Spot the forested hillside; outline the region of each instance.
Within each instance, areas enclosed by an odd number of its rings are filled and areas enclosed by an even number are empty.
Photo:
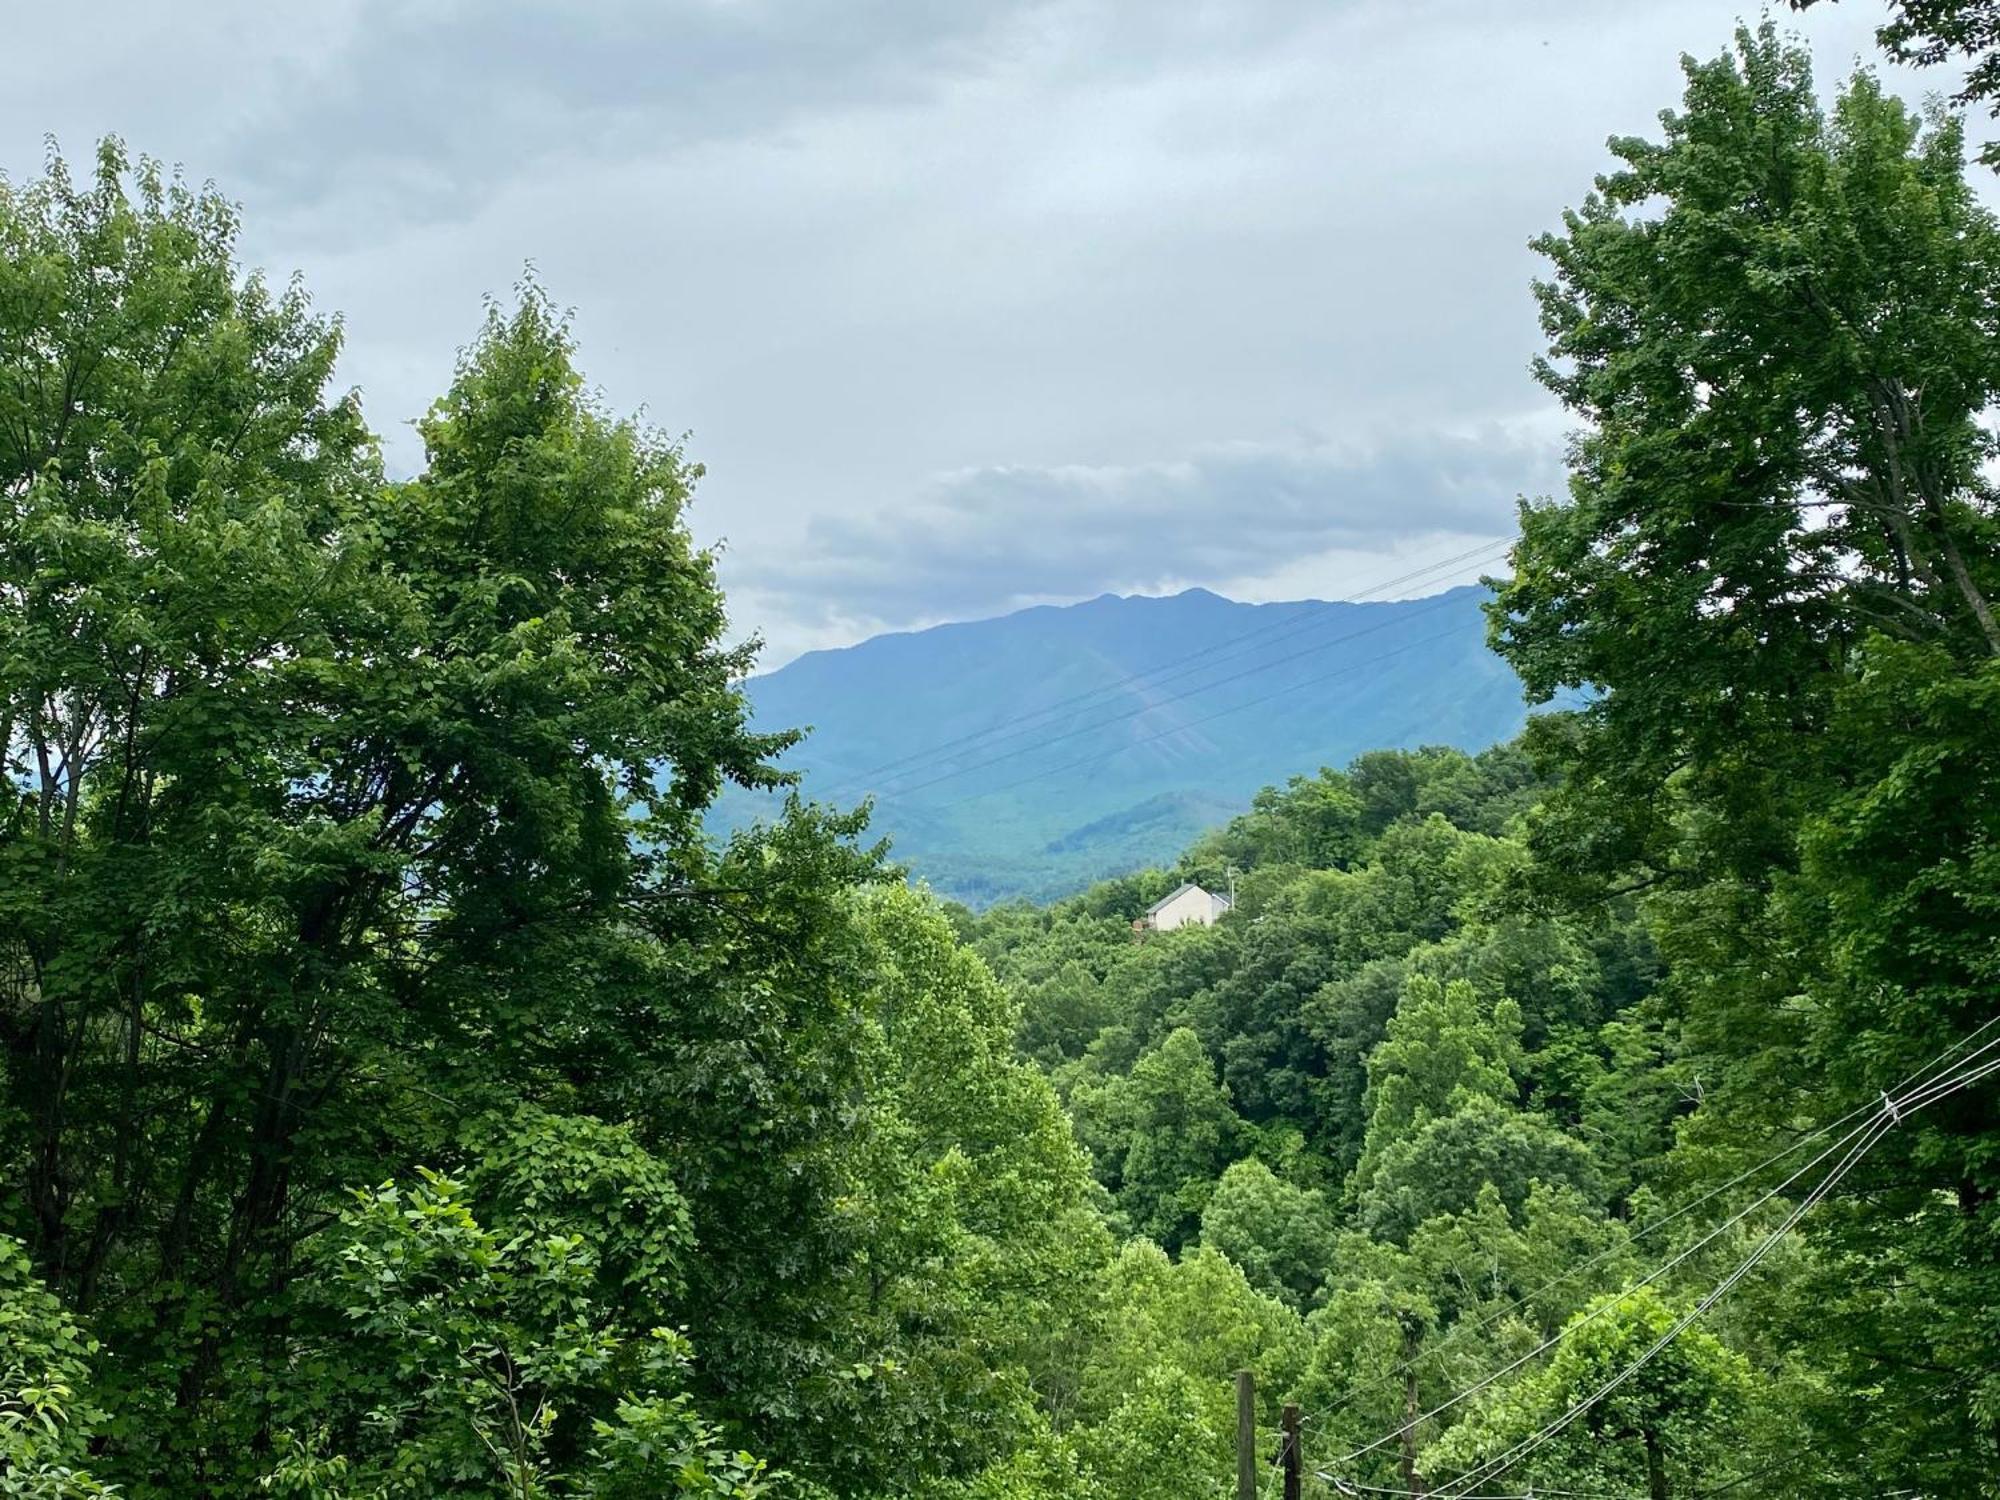
[[[808,799],[873,803],[872,829],[891,840],[894,859],[946,896],[980,907],[998,900],[1066,898],[1098,879],[1171,860],[1200,832],[1244,810],[1258,788],[1325,760],[1339,764],[1366,750],[1439,743],[1474,751],[1516,735],[1527,716],[1518,678],[1484,643],[1485,591],[1468,585],[1419,598],[1359,603],[1310,600],[1251,605],[1195,589],[1165,598],[1115,596],[874,638],[844,649],[815,652],[744,684],[757,728],[811,731],[777,759]],[[782,793],[725,792],[711,820],[725,830],[777,813]],[[1504,549],[1490,546],[1402,580],[1417,590],[1499,559]]]
[[[1517,746],[1471,757],[1449,750],[1377,753],[1262,795],[1254,811],[1192,848],[1178,868],[1099,887],[1057,909],[1004,908],[964,923],[967,940],[1023,1002],[1022,1045],[1056,1083],[1094,1163],[1114,1230],[1227,1278],[1268,1328],[1253,1364],[1308,1408],[1308,1449],[1317,1464],[1385,1438],[1335,1471],[1355,1481],[1392,1486],[1441,1471],[1438,1451],[1471,1455],[1469,1432],[1523,1435],[1542,1419],[1524,1388],[1509,1391],[1518,1409],[1454,1405],[1404,1435],[1396,1427],[1509,1362],[1714,1227],[1696,1219],[1646,1234],[1684,1170],[1668,1158],[1699,1094],[1661,993],[1660,956],[1629,895],[1584,916],[1540,912],[1517,895],[1532,863],[1520,833],[1550,792]],[[1738,1356],[1715,1353],[1717,1384],[1672,1397],[1716,1404],[1713,1422],[1676,1419],[1661,1439],[1675,1475],[1711,1479],[1742,1474],[1802,1441],[1795,1389],[1751,1382]],[[1226,867],[1240,870],[1238,908],[1217,926],[1135,937],[1130,918],[1179,878],[1216,881]],[[1552,1450],[1532,1472],[1545,1485],[1588,1472],[1613,1487],[1644,1477],[1639,1445],[1592,1442]],[[1699,1248],[1662,1292],[1694,1291],[1745,1249],[1734,1232]],[[1230,1397],[1212,1368],[1203,1407],[1218,1463],[1227,1451]],[[1634,1340],[1656,1305],[1639,1298],[1598,1318],[1603,1338]],[[1536,1399],[1553,1414],[1561,1393],[1553,1384]],[[1777,1446],[1746,1453],[1747,1430]]]
[[[1958,122],[1914,115],[1863,73],[1821,107],[1803,57],[1766,28],[1687,72],[1686,99],[1545,242],[1543,379],[1577,424],[1567,494],[1527,504],[1489,639],[1548,712],[1499,748],[1383,750],[1297,773],[1162,867],[1049,906],[953,907],[885,862],[860,810],[803,802],[721,839],[704,819],[723,787],[774,789],[788,735],[754,729],[711,560],[686,529],[698,467],[680,446],[591,396],[567,324],[533,283],[490,310],[419,429],[421,470],[390,480],[357,397],[332,391],[339,323],[238,265],[235,210],[107,142],[92,170],[0,186],[0,1067],[0,1492],[41,1497],[784,1496],[807,1500],[1220,1500],[1236,1487],[1235,1371],[1254,1372],[1259,1460],[1298,1404],[1307,1495],[2000,1496],[2000,507],[1990,482],[2000,370],[2000,228],[1966,181]],[[1148,901],[1185,878],[1238,892],[1216,926],[1135,932]]]

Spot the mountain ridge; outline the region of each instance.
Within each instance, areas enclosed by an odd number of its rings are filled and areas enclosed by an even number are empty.
[[[1484,589],[1476,584],[1410,600],[1238,602],[1199,587],[1164,596],[1104,594],[1072,605],[1039,605],[990,619],[943,624],[807,653],[744,684],[759,729],[810,728],[807,738],[778,762],[802,774],[801,795],[847,806],[874,795],[874,828],[891,840],[893,856],[945,893],[978,906],[1018,896],[1049,897],[1171,855],[1193,835],[1241,810],[1259,788],[1372,749],[1436,743],[1474,751],[1516,733],[1527,715],[1516,678],[1484,645]],[[724,831],[777,810],[770,796],[732,790],[718,806],[716,821]]]

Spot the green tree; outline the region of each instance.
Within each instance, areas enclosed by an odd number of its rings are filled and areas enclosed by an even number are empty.
[[[0,732],[11,793],[0,834],[7,1213],[50,1288],[114,1346],[100,1398],[119,1413],[96,1465],[135,1495],[238,1488],[274,1436],[276,1373],[289,1367],[293,1283],[348,1187],[453,1156],[467,1122],[534,1107],[636,1126],[640,1145],[687,1159],[690,1209],[722,1254],[782,1238],[716,1210],[764,1180],[819,1195],[783,1232],[831,1222],[841,1099],[857,1081],[861,944],[846,896],[873,866],[848,840],[857,823],[800,813],[717,857],[699,833],[699,812],[725,779],[769,785],[765,759],[785,738],[751,734],[737,689],[750,649],[722,647],[722,600],[681,515],[697,471],[670,442],[602,412],[585,392],[562,321],[532,287],[514,311],[495,310],[421,430],[428,463],[411,483],[385,486],[354,400],[326,397],[338,327],[236,269],[234,212],[109,146],[81,188],[57,162],[38,183],[0,189],[0,593]],[[719,1321],[759,1292],[703,1300]]]
[[[812,1378],[804,1393],[825,1392],[800,1414],[827,1437],[785,1432],[800,1462],[825,1456],[827,1478],[846,1493],[882,1493],[887,1487],[975,1473],[1034,1441],[1046,1419],[1073,1399],[1081,1353],[1074,1340],[1111,1247],[1094,1209],[1088,1166],[1048,1081],[1013,1053],[1019,1011],[929,898],[896,886],[857,897],[858,928],[868,943],[870,979],[867,1007],[876,1060],[849,1129],[862,1140],[838,1208],[851,1259],[818,1294],[848,1361]]]
[[[1878,41],[1895,60],[1929,68],[1962,58],[1967,65],[1965,80],[1954,99],[1962,105],[1985,103],[1993,114],[2000,111],[2000,8],[1993,0],[1890,0],[1891,17],[1877,31]],[[1990,144],[1980,152],[1987,165],[2000,165],[2000,144]],[[1789,0],[1794,9],[1805,10],[1821,0]]]
[[[1373,1233],[1401,1243],[1430,1217],[1467,1210],[1484,1187],[1493,1187],[1510,1210],[1519,1210],[1537,1184],[1570,1186],[1593,1200],[1603,1197],[1602,1179],[1587,1145],[1566,1135],[1543,1117],[1474,1098],[1445,1116],[1424,1119],[1409,1133],[1380,1150],[1357,1194],[1356,1219]]]
[[[1229,967],[1171,1012],[1193,1026],[1220,1065],[1240,1114],[1255,1123],[1310,1120],[1330,1064],[1314,1020],[1316,996],[1368,961],[1403,955],[1458,928],[1463,900],[1479,879],[1479,861],[1497,853],[1497,842],[1457,831],[1439,815],[1396,826],[1374,844],[1368,859],[1351,870],[1300,873],[1258,901],[1246,930],[1229,936]]]
[[[1661,999],[1703,1107],[1679,1127],[1685,1150],[1739,1162],[1742,1141],[1839,1116],[1989,1020],[1995,913],[1985,734],[2000,638],[1990,598],[2000,579],[2000,536],[1986,420],[2000,382],[2000,229],[1965,181],[1958,122],[1916,117],[1863,73],[1822,110],[1804,56],[1766,29],[1740,35],[1735,55],[1688,66],[1686,100],[1657,141],[1614,142],[1621,165],[1541,248],[1554,270],[1539,292],[1550,346],[1542,377],[1581,422],[1567,498],[1526,507],[1515,578],[1495,606],[1494,637],[1536,693],[1588,688],[1584,707],[1537,723],[1535,739],[1567,775],[1534,830],[1547,887],[1595,903],[1608,885],[1641,891],[1671,976]],[[1825,1252],[1857,1266],[1898,1265],[1896,1308],[1821,1326],[1821,1368],[1842,1370],[1848,1396],[1816,1406],[1830,1445],[1843,1443],[1855,1410],[1990,1469],[1996,1436],[1974,1407],[1937,1393],[1979,1388],[1999,1349],[1990,1320],[1994,1129],[1990,1087],[1896,1130],[1859,1170],[1857,1206],[1808,1223]],[[1923,1351],[1880,1371],[1869,1345],[1889,1320],[1927,1330]],[[1895,1486],[1918,1472],[1884,1445],[1863,1483]]]
[[[1689,66],[1686,109],[1667,117],[1664,142],[1614,142],[1622,167],[1539,248],[1554,271],[1537,289],[1551,346],[1540,376],[1582,422],[1568,500],[1524,506],[1516,576],[1495,605],[1495,640],[1539,696],[1567,687],[1606,689],[1581,712],[1568,756],[1580,794],[1631,792],[1618,843],[1598,841],[1597,860],[1651,855],[1677,825],[1661,821],[1658,788],[1673,782],[1742,814],[1721,853],[1768,860],[1779,819],[1797,802],[1779,746],[1809,747],[1850,648],[1870,629],[1976,656],[2000,651],[1989,595],[1992,504],[1979,473],[1990,443],[1978,421],[2000,381],[1991,288],[2000,269],[2000,235],[1962,178],[1958,129],[1944,121],[1929,131],[1861,74],[1829,118],[1818,109],[1805,56],[1782,45],[1769,28],[1739,38],[1740,57]],[[1591,804],[1609,822],[1619,810],[1605,795]]]
[[[1545,1118],[1519,1110],[1513,1071],[1521,1061],[1519,1008],[1505,997],[1487,1009],[1469,982],[1409,979],[1387,1035],[1370,1058],[1369,1127],[1350,1186],[1361,1222],[1377,1235],[1402,1242],[1429,1217],[1470,1208],[1484,1185],[1494,1186],[1509,1209],[1519,1211],[1535,1182],[1568,1183],[1594,1194],[1600,1184],[1587,1146],[1564,1135]]]
[[[1600,1288],[1616,1287],[1632,1266],[1625,1229],[1574,1188],[1533,1186],[1519,1212],[1510,1212],[1496,1187],[1486,1184],[1467,1208],[1427,1218],[1400,1248],[1351,1231],[1341,1239],[1322,1303],[1309,1319],[1315,1338],[1313,1364],[1299,1390],[1315,1414],[1315,1443],[1327,1454],[1360,1452],[1343,1466],[1340,1477],[1415,1490],[1432,1472],[1428,1446],[1469,1414],[1464,1404],[1448,1404],[1554,1334]]]
[[[462,1185],[429,1171],[408,1192],[391,1185],[360,1194],[325,1247],[331,1312],[323,1343],[305,1342],[297,1378],[312,1385],[301,1421],[287,1429],[265,1487],[278,1494],[428,1496],[444,1492],[520,1498],[555,1493],[624,1497],[674,1490],[747,1497],[763,1493],[762,1464],[725,1446],[714,1428],[695,1413],[683,1385],[690,1355],[685,1339],[669,1328],[632,1332],[601,1298],[604,1271],[597,1249],[585,1235],[526,1231],[506,1240],[475,1221]]]
[[[1516,1095],[1513,1072],[1520,1064],[1520,1011],[1509,998],[1485,1006],[1471,984],[1460,979],[1444,984],[1424,976],[1413,976],[1404,986],[1402,999],[1382,1041],[1370,1056],[1370,1127],[1384,1146],[1426,1119],[1444,1116],[1475,1099],[1510,1100]]]
[[[1717,1486],[1752,1476],[1732,1464],[1733,1438],[1751,1399],[1752,1375],[1748,1362],[1701,1328],[1690,1328],[1669,1339],[1676,1322],[1675,1311],[1649,1288],[1615,1295],[1609,1313],[1586,1312],[1544,1370],[1518,1384],[1436,1446],[1436,1462],[1485,1479],[1505,1476],[1537,1486],[1644,1487],[1651,1500],[1695,1493],[1691,1485]],[[1548,1428],[1557,1428],[1545,1442],[1532,1441]]]
[[[1245,870],[1271,864],[1288,864],[1312,868],[1345,868],[1362,851],[1362,804],[1345,775],[1323,767],[1315,777],[1293,776],[1283,788],[1265,787],[1252,800],[1251,810],[1197,843],[1183,862],[1192,878],[1218,882],[1227,879],[1231,866]]]
[[[1259,1421],[1267,1430],[1275,1426],[1282,1394],[1296,1384],[1309,1357],[1310,1343],[1300,1316],[1284,1303],[1255,1289],[1233,1263],[1212,1249],[1191,1246],[1176,1262],[1151,1243],[1133,1242],[1108,1267],[1101,1286],[1104,1304],[1078,1407],[1077,1442],[1111,1495],[1164,1496],[1160,1481],[1143,1479],[1140,1448],[1156,1447],[1165,1477],[1199,1484],[1198,1494],[1234,1473],[1235,1408],[1232,1376],[1237,1369],[1252,1369],[1260,1395]]]
[[[1145,1370],[1105,1419],[1080,1434],[1079,1446],[1087,1479],[1084,1493],[1101,1500],[1222,1500],[1230,1493],[1228,1470],[1217,1462],[1217,1454],[1233,1437],[1234,1428],[1219,1429],[1210,1380],[1197,1379],[1179,1368],[1167,1367]]]
[[[1138,1060],[1129,1076],[1079,1088],[1071,1103],[1084,1120],[1083,1137],[1098,1154],[1099,1167],[1136,1232],[1172,1250],[1194,1238],[1215,1182],[1233,1153],[1241,1124],[1197,1034],[1179,1027]]]
[[[71,1500],[112,1493],[92,1479],[87,1466],[92,1437],[108,1415],[92,1403],[91,1362],[96,1346],[33,1273],[26,1251],[18,1240],[0,1237],[0,1494],[31,1500]]]
[[[1301,1307],[1321,1282],[1331,1258],[1334,1218],[1322,1192],[1286,1182],[1261,1161],[1250,1159],[1234,1163],[1223,1173],[1201,1215],[1201,1243],[1228,1256],[1258,1290]]]

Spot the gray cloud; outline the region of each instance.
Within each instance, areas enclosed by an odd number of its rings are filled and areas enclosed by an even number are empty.
[[[987,66],[999,44],[994,35],[1035,6],[986,0],[940,6],[915,0],[613,0],[593,5],[461,0],[429,5],[363,0],[338,43],[319,55],[292,59],[229,145],[233,177],[275,208],[316,214],[330,233],[362,234],[383,222],[457,218],[475,209],[502,187],[552,158],[628,162],[774,130],[858,101],[889,108],[911,106],[948,77]]]
[[[1526,242],[1587,190],[1612,133],[1649,132],[1680,91],[1677,55],[1725,47],[1743,0],[1247,0],[1197,5],[1094,0],[328,0],[307,8],[244,0],[83,0],[9,15],[9,86],[0,93],[0,171],[32,173],[50,130],[76,155],[109,130],[243,201],[246,258],[347,314],[342,379],[359,384],[399,470],[420,461],[405,423],[439,392],[488,292],[506,292],[528,260],[576,318],[585,369],[617,410],[644,409],[709,467],[692,520],[703,538],[722,540],[735,620],[788,652],[1007,602],[1199,583],[1237,594],[1332,593],[1382,577],[1432,544],[1505,526],[1505,499],[1538,475],[1559,431],[1524,367],[1537,344]],[[1872,48],[1879,5],[1818,5],[1799,18],[1830,81]],[[1913,96],[1950,79],[1889,74]]]
[[[783,598],[801,623],[857,617],[896,623],[992,614],[1031,600],[1076,598],[1106,589],[1148,591],[1192,580],[1255,580],[1331,554],[1384,557],[1411,540],[1442,536],[1501,537],[1509,533],[1516,496],[1545,490],[1560,477],[1559,446],[1496,429],[1473,435],[1412,431],[1372,446],[1232,444],[1207,448],[1179,461],[1123,466],[994,467],[943,476],[915,503],[867,517],[821,517],[793,552],[742,563],[734,576],[757,595]]]

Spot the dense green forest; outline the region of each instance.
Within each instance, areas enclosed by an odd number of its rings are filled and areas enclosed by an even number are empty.
[[[699,465],[589,393],[564,318],[534,284],[490,310],[420,430],[421,470],[391,479],[356,397],[331,390],[340,324],[238,265],[235,210],[118,147],[0,191],[0,721],[9,797],[0,834],[0,1493],[29,1496],[793,1496],[805,1500],[1219,1500],[1235,1487],[1235,1370],[1256,1373],[1262,1458],[1284,1401],[1300,1405],[1310,1495],[2000,1496],[2000,675],[2000,508],[1990,478],[2000,377],[2000,229],[1968,183],[1958,122],[1910,111],[1862,73],[1821,104],[1802,56],[1767,27],[1688,71],[1686,98],[1544,242],[1542,379],[1574,420],[1568,493],[1532,502],[1490,614],[1493,643],[1550,711],[1491,751],[1380,752],[1276,786],[1180,859],[1053,906],[966,912],[906,884],[858,810],[806,805],[720,840],[702,822],[722,786],[769,787],[786,736],[752,732],[713,565],[684,524]],[[1137,936],[1132,918],[1180,879],[1236,884],[1238,905],[1215,926]]]

